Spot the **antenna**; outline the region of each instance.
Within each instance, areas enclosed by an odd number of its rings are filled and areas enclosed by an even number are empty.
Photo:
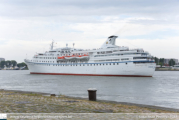
[[[73,50],[74,48],[75,42],[74,44],[73,42]]]
[[[68,44],[66,44],[66,47],[68,47]]]
[[[54,44],[54,40],[52,38],[52,43],[50,45],[50,50],[53,50]]]

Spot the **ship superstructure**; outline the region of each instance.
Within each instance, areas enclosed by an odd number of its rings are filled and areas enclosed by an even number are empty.
[[[62,75],[81,75],[104,76],[128,76],[139,77],[137,76],[151,77],[153,74],[155,70],[156,65],[150,54],[142,49],[129,49],[128,47],[120,46],[116,46],[115,44],[117,36],[110,36],[101,47],[102,48],[96,49],[88,50],[72,48],[68,47],[68,44],[66,47],[62,48],[53,49],[53,42],[52,41],[51,48],[48,52],[43,53],[39,53],[33,56],[32,60],[25,59],[26,64],[27,64],[31,74],[39,74]]]

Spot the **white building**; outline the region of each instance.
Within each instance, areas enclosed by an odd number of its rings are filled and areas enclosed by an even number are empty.
[[[175,64],[178,64],[178,59],[173,58],[165,58],[164,61],[165,64],[169,64],[169,61],[172,59],[175,61]]]

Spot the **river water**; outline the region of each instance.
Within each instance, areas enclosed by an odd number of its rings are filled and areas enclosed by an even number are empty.
[[[17,90],[31,91],[40,92],[52,93],[57,94],[61,94],[69,96],[88,98],[88,94],[87,89],[90,88],[97,88],[97,99],[106,100],[116,101],[121,102],[126,102],[142,104],[153,105],[159,106],[179,109],[179,71],[156,71],[153,77],[112,77],[90,76],[77,76],[55,75],[41,75],[29,74],[28,70],[0,70],[0,89]]]

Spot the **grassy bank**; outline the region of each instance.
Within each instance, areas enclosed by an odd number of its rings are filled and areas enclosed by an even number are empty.
[[[153,107],[155,108],[149,108],[145,106],[139,106],[122,104],[113,102],[101,101],[88,101],[87,99],[73,98],[67,97],[63,95],[58,96],[56,97],[48,96],[44,96],[45,94],[25,92],[10,91],[0,90],[0,113],[173,113],[176,111],[160,109]]]

